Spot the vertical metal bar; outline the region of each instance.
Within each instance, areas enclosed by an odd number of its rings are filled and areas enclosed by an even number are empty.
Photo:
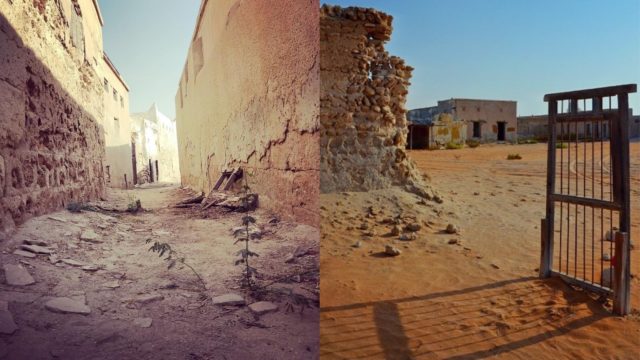
[[[574,208],[575,212],[574,225],[574,276],[577,277],[578,275],[578,221],[579,217],[578,210],[578,204],[575,204]],[[575,130],[575,170],[575,196],[579,196],[579,186],[578,165],[579,161],[578,126],[578,121],[576,121],[574,130]],[[573,99],[572,102],[573,108],[573,112],[577,112],[577,100]]]
[[[540,268],[540,276],[544,278],[549,277],[553,266],[554,226],[555,204],[551,197],[555,191],[556,152],[556,127],[557,101],[553,100],[548,102],[548,146],[547,169],[547,183],[546,206],[546,224],[545,228],[540,230],[545,232],[545,240],[546,244],[543,255],[543,262],[544,266]]]
[[[604,166],[603,161],[604,157],[603,153],[604,149],[603,141],[602,126],[603,121],[598,121],[599,136],[600,142],[600,199],[604,201],[604,175],[603,170]],[[603,272],[604,268],[604,210],[603,208],[600,208],[600,221],[601,225],[600,248],[600,266],[601,264],[600,272],[601,270],[600,279],[600,285],[604,286]]]
[[[592,238],[591,245],[592,250],[591,255],[591,271],[592,269],[591,279],[592,285],[595,281],[595,208],[592,207],[591,210],[592,214],[591,231]],[[591,176],[592,180],[592,198],[596,199],[595,198],[595,147],[594,143],[595,141],[594,137],[595,133],[594,131],[595,127],[595,123],[593,120],[591,123],[591,145],[592,155],[591,162],[592,172]],[[595,98],[592,102],[592,108],[595,107]]]
[[[570,123],[567,123],[568,136],[567,145],[568,152],[567,159],[567,194],[571,196],[571,176],[570,172],[571,162],[571,128]],[[571,208],[571,204],[567,203],[567,246],[566,269],[566,273],[569,274],[570,245],[571,232],[570,215]]]
[[[618,152],[620,155],[620,170],[619,174],[620,178],[619,200],[622,206],[622,211],[620,212],[619,227],[620,231],[626,234],[626,240],[622,254],[617,262],[622,263],[624,267],[622,270],[625,284],[626,284],[624,297],[626,302],[625,314],[629,312],[630,304],[630,289],[631,285],[630,258],[631,247],[630,214],[630,163],[629,140],[629,118],[630,114],[627,93],[618,94],[619,128],[619,137],[618,141],[619,147]]]
[[[583,147],[583,195],[586,199],[587,195],[587,187],[586,189],[587,181],[587,154],[586,131],[586,123],[582,123],[583,135],[582,139]],[[583,212],[583,245],[582,243],[583,251],[583,279],[587,280],[586,271],[586,214],[587,210],[586,206],[582,206]],[[586,98],[583,102],[583,108],[586,109]]]
[[[613,159],[618,155],[615,154],[616,148],[614,147],[615,141],[612,136],[612,129],[613,121],[609,120],[607,121],[609,144],[609,193],[609,200],[614,202],[614,195],[613,172],[616,166],[617,161]],[[610,260],[614,255],[614,247],[613,210],[609,210],[609,231],[610,237],[609,248],[610,246],[609,256]],[[609,265],[610,287],[613,287],[613,273],[612,262],[613,261],[609,260]],[[612,109],[612,98],[613,97],[609,96],[608,107],[609,113]]]
[[[560,228],[559,235],[560,239],[559,244],[558,263],[559,271],[562,272],[562,259],[563,243],[564,208],[564,203],[560,201]],[[564,159],[564,151],[563,147],[564,143],[564,122],[560,124],[560,135],[561,139],[560,154],[560,193],[564,193],[564,173],[563,169]],[[556,171],[555,166],[553,171]],[[556,152],[555,148],[553,151]]]

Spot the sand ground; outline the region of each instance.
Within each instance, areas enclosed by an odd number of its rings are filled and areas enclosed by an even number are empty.
[[[315,305],[301,313],[286,313],[286,304],[291,303],[300,309],[293,297],[283,294],[290,291],[317,303],[317,252],[318,230],[309,226],[284,222],[270,223],[273,215],[259,209],[254,214],[265,237],[252,245],[252,250],[261,255],[254,263],[262,283],[287,275],[312,271],[306,275],[281,281],[268,288],[284,292],[267,292],[254,297],[239,287],[240,268],[233,265],[240,244],[235,244],[230,230],[241,223],[242,214],[211,211],[204,213],[187,209],[174,209],[167,206],[187,197],[190,193],[174,186],[123,191],[111,190],[104,205],[124,208],[131,199],[139,198],[148,212],[136,214],[104,214],[88,211],[76,214],[65,210],[33,219],[20,226],[10,239],[1,243],[0,264],[22,264],[35,279],[36,284],[20,287],[7,285],[0,274],[0,300],[7,301],[18,330],[11,335],[0,335],[0,359],[274,359],[314,357],[318,350],[318,310]],[[204,279],[207,290],[203,292],[195,275],[181,265],[167,271],[167,263],[148,251],[147,239],[170,243]],[[206,298],[230,292],[243,295],[248,304],[258,300],[269,300],[279,305],[278,312],[256,316],[245,306],[219,307]],[[88,315],[55,313],[45,309],[44,303],[56,296],[83,297],[92,312]],[[25,240],[42,241],[54,250],[54,256],[40,255],[35,258],[25,258],[12,253]],[[88,271],[62,263],[60,259],[71,259],[96,266],[100,270]],[[99,235],[100,243],[91,243],[79,240],[80,233],[91,229]],[[296,249],[304,249],[293,262],[284,263]],[[153,322],[149,328],[139,326],[149,319]],[[146,301],[137,301],[146,296],[156,297]]]
[[[517,359],[637,359],[640,348],[640,292],[638,248],[632,251],[632,314],[624,318],[612,316],[609,311],[610,302],[604,304],[591,294],[570,287],[558,279],[541,280],[537,279],[540,253],[540,219],[544,217],[545,202],[546,144],[525,145],[484,145],[474,149],[410,152],[410,156],[430,179],[430,183],[443,199],[444,203],[425,202],[399,188],[362,193],[324,194],[321,198],[322,223],[321,232],[321,359],[469,359],[492,358]],[[640,143],[632,143],[632,239],[640,240]],[[395,221],[400,227],[415,223],[421,226],[414,240],[403,241],[389,234]],[[398,257],[388,257],[381,254],[388,243],[403,251]],[[444,231],[450,222],[460,228],[459,234],[449,234]],[[520,153],[522,160],[506,160],[509,153]]]

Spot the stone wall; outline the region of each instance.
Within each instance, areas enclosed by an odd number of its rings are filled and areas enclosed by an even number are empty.
[[[96,121],[102,114],[102,95],[100,81],[91,63],[86,61],[84,48],[77,47],[80,36],[70,34],[70,24],[74,21],[82,21],[71,1],[48,2],[24,0],[0,1],[0,193],[0,236],[29,217],[57,209],[69,202],[97,198],[103,191],[104,183],[102,167],[104,156],[104,143],[102,130]],[[87,17],[92,9],[81,9]]]
[[[271,209],[283,217],[315,225],[319,223],[318,197],[319,185],[319,151],[318,112],[319,90],[318,17],[319,1],[243,0],[227,0],[209,1],[203,0],[196,27],[176,96],[176,119],[182,184],[207,193],[211,190],[223,170],[241,166],[247,170],[249,186],[259,194],[261,207]]]
[[[392,30],[392,17],[377,10],[352,7],[348,8],[324,5],[321,9],[320,22],[320,63],[321,93],[320,97],[321,165],[321,192],[354,191],[364,191],[413,182],[417,177],[415,167],[407,157],[405,150],[408,132],[405,105],[412,69],[399,57],[389,55],[383,46],[390,38]]]

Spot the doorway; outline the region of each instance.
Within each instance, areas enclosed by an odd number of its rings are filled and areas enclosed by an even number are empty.
[[[497,123],[498,129],[498,133],[497,140],[500,141],[505,141],[506,139],[506,122],[499,122]]]

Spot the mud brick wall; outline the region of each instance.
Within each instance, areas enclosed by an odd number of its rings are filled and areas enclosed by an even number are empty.
[[[392,30],[392,16],[375,10],[354,7],[346,8],[325,5],[321,8],[320,29],[321,106],[320,110],[321,138],[321,192],[352,191],[363,191],[404,184],[416,177],[415,167],[406,154],[407,123],[405,103],[411,76],[412,68],[405,64],[404,60],[385,51],[384,45],[390,38]]]
[[[67,202],[94,199],[102,194],[104,185],[102,167],[104,155],[104,135],[96,120],[101,115],[102,103],[101,83],[95,72],[85,60],[83,54],[70,44],[68,21],[57,2],[16,1],[0,1],[0,239],[17,224],[32,216],[41,214],[63,207]]]
[[[176,122],[182,184],[207,193],[211,190],[223,170],[238,167],[247,168],[249,186],[259,194],[260,206],[274,211],[281,217],[315,225],[319,224],[318,200],[319,188],[319,66],[318,17],[319,1],[243,0],[203,1],[179,86],[176,92]]]

